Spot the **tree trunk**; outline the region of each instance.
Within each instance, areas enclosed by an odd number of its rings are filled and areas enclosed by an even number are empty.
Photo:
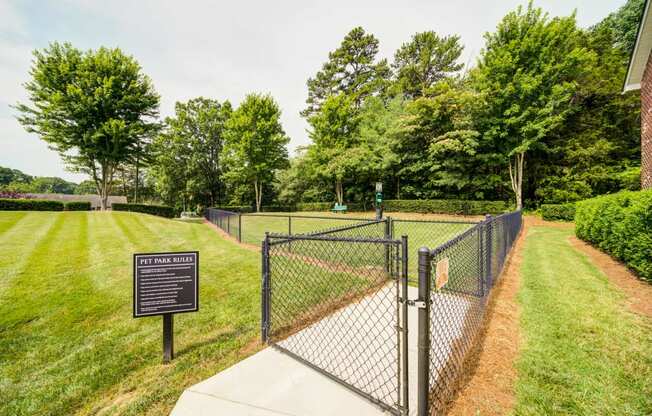
[[[255,192],[256,206],[256,212],[260,212],[261,208],[262,192],[262,182],[259,182],[257,178],[254,181]]]
[[[523,205],[522,204],[522,192],[523,174],[523,170],[525,159],[525,153],[517,153],[514,157],[513,162],[510,158],[509,165],[509,170],[510,178],[512,189],[515,194],[516,204],[516,209],[521,210]]]
[[[397,176],[396,181],[396,199],[400,200],[400,177]]]
[[[339,205],[343,205],[343,190],[342,181],[338,179],[336,179],[335,188],[337,202]]]
[[[139,173],[139,156],[138,154],[136,158],[135,173],[135,183],[134,202],[138,203]]]

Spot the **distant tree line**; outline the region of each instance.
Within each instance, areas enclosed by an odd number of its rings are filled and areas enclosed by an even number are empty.
[[[463,49],[459,35],[444,36],[433,31],[416,33],[394,53],[392,62],[378,58],[379,40],[359,26],[349,32],[316,74],[307,81],[308,97],[302,115],[308,121],[310,142],[289,159],[287,148],[289,140],[280,123],[281,109],[270,95],[251,93],[235,108],[230,102],[200,97],[175,104],[175,115],[158,120],[159,95],[136,61],[116,48],[82,52],[67,44],[56,44],[35,53],[30,80],[26,85],[31,104],[18,104],[19,121],[60,153],[71,170],[88,173],[95,191],[104,197],[110,193],[128,194],[132,200],[155,199],[185,211],[212,205],[293,205],[300,202],[357,202],[370,206],[375,181],[383,181],[386,198],[419,199],[513,200],[517,207],[571,201],[638,186],[640,159],[640,100],[638,92],[620,93],[644,0],[631,0],[592,28],[578,28],[574,15],[552,18],[531,3],[507,14],[492,33],[485,34],[485,45],[474,67],[466,68],[459,62]]]

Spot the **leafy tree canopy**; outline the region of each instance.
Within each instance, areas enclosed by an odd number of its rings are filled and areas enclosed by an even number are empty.
[[[31,79],[25,85],[31,104],[19,104],[15,107],[20,113],[18,119],[28,132],[36,133],[54,149],[59,152],[72,170],[90,174],[102,199],[102,205],[104,209],[117,167],[121,163],[128,162],[137,156],[140,141],[158,127],[154,119],[158,114],[159,97],[156,93],[149,78],[141,72],[141,68],[134,58],[126,55],[119,49],[102,48],[83,52],[66,43],[55,43],[44,49],[34,51],[34,58],[30,72]]]
[[[301,113],[304,117],[308,117],[319,111],[327,98],[332,95],[343,94],[351,96],[356,107],[360,107],[366,97],[381,91],[386,87],[391,71],[386,60],[375,61],[378,51],[379,41],[371,34],[367,34],[362,27],[356,27],[347,34],[339,47],[334,51],[329,53],[329,58],[314,78],[310,78],[307,83],[308,89],[307,107]]]
[[[414,34],[411,41],[403,44],[396,52],[392,66],[396,75],[396,82],[403,93],[409,97],[416,97],[423,96],[426,90],[438,82],[462,69],[463,65],[457,62],[463,50],[460,39],[457,35],[441,37],[433,30]]]

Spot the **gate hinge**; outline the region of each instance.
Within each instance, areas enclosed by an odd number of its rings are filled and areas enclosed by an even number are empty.
[[[406,305],[411,306],[419,308],[425,308],[426,306],[426,302],[424,301],[419,300],[407,299],[406,301],[402,298],[399,298],[400,302],[404,302],[404,301],[408,304]]]

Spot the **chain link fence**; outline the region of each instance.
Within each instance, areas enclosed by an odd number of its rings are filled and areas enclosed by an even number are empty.
[[[416,409],[419,415],[444,413],[453,398],[483,325],[488,299],[521,228],[522,220],[520,211],[487,218],[481,222],[462,220],[419,220],[316,217],[275,214],[242,214],[209,208],[205,214],[208,220],[240,241],[252,243],[262,240],[262,261],[261,330],[263,340],[305,364],[351,389],[392,414],[406,415],[409,409],[407,344],[417,341]],[[408,306],[417,307],[418,325],[409,332],[417,337],[408,341]],[[408,257],[408,235],[411,247],[422,246],[417,256]]]
[[[207,220],[241,242],[249,244],[260,244],[266,232],[291,235],[312,233],[316,230],[328,230],[341,228],[353,224],[360,224],[374,221],[373,219],[363,218],[317,216],[258,213],[239,213],[213,208],[207,208],[204,215]]]
[[[225,232],[239,241],[241,241],[241,216],[239,213],[212,208],[207,208],[204,214],[204,218]]]
[[[449,219],[441,220],[428,220],[402,219],[388,218],[391,225],[391,236],[400,236],[405,235],[409,236],[411,247],[435,247],[446,242],[477,224],[479,221]],[[408,267],[409,279],[412,283],[416,283],[417,279],[417,256],[410,256]]]
[[[420,251],[419,277],[420,297],[426,302],[419,315],[419,331],[423,333],[428,345],[419,351],[419,369],[422,373],[419,386],[420,391],[419,414],[425,414],[424,406],[429,414],[443,414],[453,398],[464,370],[469,353],[475,345],[482,328],[488,297],[502,271],[505,262],[521,228],[522,220],[521,212],[517,211],[496,217],[490,217],[433,250]]]
[[[262,338],[277,348],[356,392],[393,414],[399,414],[407,405],[403,403],[408,380],[402,378],[402,368],[407,357],[401,355],[401,330],[404,314],[399,299],[402,290],[407,290],[407,278],[404,272],[407,241],[388,239],[389,228],[386,220],[374,221],[300,235],[286,235],[268,234],[263,242],[263,265]]]

